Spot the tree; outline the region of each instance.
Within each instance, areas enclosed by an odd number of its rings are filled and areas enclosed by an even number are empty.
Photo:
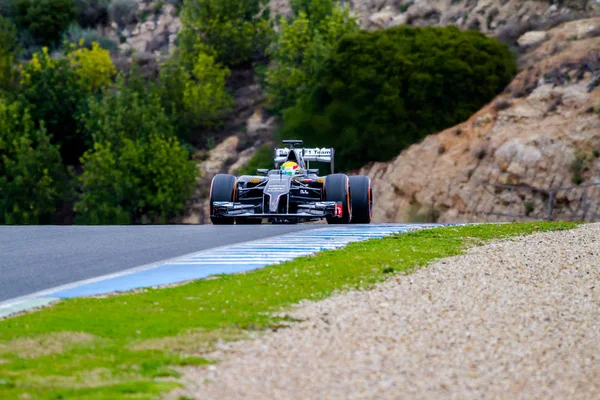
[[[95,144],[93,150],[87,151],[82,160],[83,171],[79,179],[81,186],[81,193],[75,207],[77,215],[76,222],[82,224],[106,224],[163,223],[180,212],[193,191],[197,172],[194,162],[189,160],[189,155],[176,139],[162,136],[152,135],[145,139],[124,139],[117,146],[108,142]]]
[[[93,42],[90,49],[81,46],[85,44],[82,38],[79,43],[79,49],[72,43],[71,50],[67,56],[74,71],[77,77],[79,86],[88,93],[94,93],[110,85],[114,76],[116,75],[116,69],[110,57],[109,51],[102,48],[97,42]]]
[[[82,113],[85,106],[88,93],[80,83],[82,78],[71,65],[69,59],[55,59],[49,56],[47,48],[43,48],[41,53],[35,53],[31,61],[22,67],[19,97],[29,109],[32,118],[39,127],[43,121],[47,129],[52,135],[53,143],[59,145],[64,162],[68,165],[74,165],[78,163],[79,158],[90,144],[89,139],[78,132],[77,125],[78,116]]]
[[[181,44],[184,51],[189,51],[196,54],[196,44],[201,43],[213,49],[217,55],[217,61],[227,66],[232,67],[243,65],[263,56],[265,50],[269,44],[272,31],[269,22],[268,0],[189,0],[185,3],[182,13],[182,21]]]
[[[53,215],[64,194],[64,172],[59,151],[56,146],[51,144],[50,139],[43,126],[37,129],[28,112],[17,102],[10,103],[0,98],[0,224],[35,224],[53,221]]]
[[[61,36],[62,32],[75,20],[77,11],[74,0],[14,0],[14,9],[13,11],[16,23],[22,28],[28,30],[39,43],[46,46],[56,44]]]
[[[284,134],[288,137],[299,137],[308,145],[336,147],[337,165],[343,169],[358,168],[371,161],[387,161],[403,149],[429,134],[463,121],[488,102],[509,83],[516,72],[516,66],[513,56],[505,45],[476,31],[461,32],[456,27],[438,28],[421,28],[400,27],[374,32],[363,31],[345,36],[338,44],[330,60],[315,80],[310,92],[305,92],[294,108],[284,111]]]
[[[123,72],[117,76],[114,87],[106,88],[100,98],[91,97],[88,101],[88,112],[81,119],[81,129],[89,134],[94,143],[109,142],[117,146],[124,137],[133,140],[143,139],[153,135],[160,136],[174,136],[174,130],[172,122],[161,105],[161,100],[156,90],[149,90],[147,82],[134,69],[128,77]]]
[[[334,12],[334,10],[339,3],[339,1],[331,0],[291,0],[290,5],[294,16],[297,17],[301,14],[305,15],[313,26],[317,27]]]
[[[349,10],[338,5],[334,6],[332,0],[323,0],[315,1],[299,0],[295,2],[297,15],[291,23],[282,18],[280,22],[280,33],[270,54],[275,63],[275,67],[267,71],[266,82],[270,107],[276,112],[280,113],[285,109],[294,105],[300,97],[315,85],[316,81],[330,56],[333,52],[335,45],[344,35],[356,32],[360,29],[356,20],[349,15]],[[318,23],[310,19],[308,15],[316,15],[315,19]]]
[[[83,129],[89,132],[94,141],[93,148],[87,151],[82,158],[82,173],[79,178],[80,192],[75,208],[77,223],[102,224],[164,222],[181,211],[195,186],[196,168],[188,153],[174,136],[174,123],[166,113],[156,90],[148,87],[147,83],[134,72],[127,78],[119,74],[114,88],[106,89],[101,99],[90,99],[89,112],[83,120]]]
[[[175,130],[178,137],[186,141],[192,141],[194,131],[213,126],[216,121],[232,108],[233,100],[226,90],[226,80],[230,73],[228,69],[216,63],[214,56],[204,51],[200,51],[194,58],[190,57],[189,64],[182,53],[177,53],[161,66],[157,88],[163,106],[175,124]]]
[[[108,52],[94,43],[91,49],[72,45],[66,54],[66,58],[52,58],[48,53],[48,49],[44,47],[40,53],[35,53],[31,61],[22,67],[19,96],[22,101],[28,105],[32,118],[39,125],[43,120],[55,143],[59,145],[64,162],[68,165],[77,165],[82,154],[92,143],[87,131],[79,129],[78,122],[86,112],[88,96],[96,94],[102,89],[112,83],[112,79],[116,71]]]

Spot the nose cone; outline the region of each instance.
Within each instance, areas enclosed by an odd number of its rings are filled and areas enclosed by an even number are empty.
[[[270,197],[271,197],[269,205],[269,212],[272,213],[277,213],[278,211],[279,196],[275,196],[271,195]]]

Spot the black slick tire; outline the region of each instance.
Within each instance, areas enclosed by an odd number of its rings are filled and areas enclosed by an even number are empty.
[[[216,174],[211,182],[210,197],[209,195],[210,203],[210,216],[211,222],[215,225],[230,225],[234,224],[235,220],[234,218],[213,216],[213,202],[218,201],[231,202],[235,201],[236,193],[237,178],[235,176],[228,174]]]
[[[349,179],[349,183],[352,196],[351,204],[352,210],[352,216],[351,223],[356,224],[370,224],[372,217],[372,211],[373,201],[371,183],[369,176],[351,176]]]
[[[333,174],[326,177],[324,186],[325,194],[325,201],[333,201],[342,203],[342,217],[326,217],[326,219],[328,224],[347,224],[350,222],[352,213],[351,194],[348,177],[344,174]]]

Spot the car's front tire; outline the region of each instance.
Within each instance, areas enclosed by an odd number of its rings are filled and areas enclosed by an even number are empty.
[[[324,186],[325,196],[325,201],[333,201],[342,203],[342,217],[333,217],[335,216],[326,217],[328,224],[346,224],[350,222],[352,214],[351,194],[349,182],[349,178],[344,174],[334,174],[326,177]]]
[[[210,216],[211,222],[215,225],[231,225],[235,222],[234,218],[214,216],[213,204],[215,201],[234,202],[236,197],[236,191],[237,179],[234,175],[226,174],[216,174],[212,180],[209,199],[210,203]]]
[[[372,217],[372,210],[373,202],[371,182],[369,176],[351,176],[349,179],[350,188],[352,196],[352,216],[351,223],[356,224],[370,224]]]

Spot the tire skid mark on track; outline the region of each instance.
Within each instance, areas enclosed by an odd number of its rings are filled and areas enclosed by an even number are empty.
[[[334,226],[286,234],[279,236],[215,248],[148,265],[63,286],[0,303],[0,319],[15,313],[46,305],[64,298],[100,295],[142,288],[160,286],[205,278],[212,275],[244,272],[288,261],[298,257],[308,256],[324,250],[340,249],[350,243],[414,230],[440,226],[440,224],[374,224],[370,225],[354,225]]]

